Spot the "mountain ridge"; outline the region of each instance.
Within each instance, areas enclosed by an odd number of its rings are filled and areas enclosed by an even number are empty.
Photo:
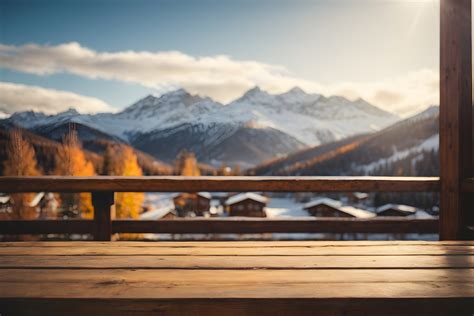
[[[172,156],[169,151],[184,149],[179,146],[184,135],[192,135],[197,140],[203,141],[211,150],[205,153],[206,148],[195,148],[197,156],[203,158],[204,162],[216,164],[227,163],[253,165],[277,155],[285,155],[302,148],[326,143],[369,132],[377,131],[397,121],[399,117],[384,111],[361,99],[354,101],[338,96],[325,97],[319,94],[308,94],[297,86],[282,94],[271,94],[256,87],[246,92],[239,98],[227,104],[218,103],[210,98],[192,94],[182,88],[159,96],[148,95],[117,113],[81,114],[72,109],[53,115],[30,111],[15,113],[5,120],[23,128],[35,131],[56,130],[65,124],[74,123],[84,125],[108,135],[115,140],[125,142],[135,147],[135,141],[140,140],[139,148],[157,158],[169,162]],[[158,146],[157,139],[169,146],[158,151],[154,149]],[[220,145],[231,149],[235,154],[227,154],[219,149]],[[235,148],[228,145],[235,138]],[[212,156],[212,152],[220,154],[218,159]],[[183,134],[183,128],[190,128]],[[47,137],[48,133],[41,133]]]

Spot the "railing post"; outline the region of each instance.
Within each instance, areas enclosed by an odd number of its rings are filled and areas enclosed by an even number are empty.
[[[97,241],[110,241],[112,234],[111,211],[111,207],[114,203],[114,192],[105,191],[107,192],[92,192],[92,201],[94,208],[94,220],[96,228],[94,238]]]
[[[441,0],[441,16],[440,60],[440,177],[441,183],[440,206],[440,240],[457,240],[466,238],[466,233],[468,213],[474,211],[469,207],[470,203],[461,190],[461,182],[472,175],[472,89],[471,4],[471,0]]]

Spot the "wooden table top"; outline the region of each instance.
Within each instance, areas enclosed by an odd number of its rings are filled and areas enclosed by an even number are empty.
[[[0,243],[0,314],[34,314],[40,311],[51,314],[67,312],[81,314],[100,311],[105,314],[161,312],[167,314],[237,315],[248,314],[313,314],[318,311],[324,314],[388,314],[444,314],[456,310],[456,314],[472,315],[474,311],[474,242],[368,242],[295,242],[32,242]]]

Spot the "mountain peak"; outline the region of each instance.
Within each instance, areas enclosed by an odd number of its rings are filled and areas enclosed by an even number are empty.
[[[304,90],[297,86],[296,86],[292,88],[285,93],[287,94],[307,94]]]
[[[268,94],[268,93],[262,90],[259,86],[255,86],[247,91],[243,96],[244,97],[251,97],[263,94]]]
[[[162,93],[161,97],[167,96],[171,96],[180,97],[189,96],[190,94],[189,92],[182,88],[180,88],[163,94]]]
[[[57,116],[72,116],[79,115],[79,111],[78,113],[77,110],[71,107],[66,110],[57,114]]]

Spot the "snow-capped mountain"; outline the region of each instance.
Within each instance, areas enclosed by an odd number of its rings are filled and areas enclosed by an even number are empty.
[[[339,96],[325,97],[318,94],[309,94],[296,87],[283,94],[270,94],[256,87],[248,91],[240,98],[226,105],[218,103],[207,97],[193,95],[182,89],[158,96],[149,95],[118,113],[103,113],[92,115],[79,114],[73,109],[54,115],[32,112],[15,113],[7,121],[47,136],[49,131],[63,130],[66,124],[75,123],[86,126],[138,147],[160,159],[171,161],[182,148],[191,149],[204,161],[216,164],[223,162],[232,163],[255,164],[261,161],[275,156],[287,154],[297,149],[329,142],[362,133],[377,131],[397,121],[398,117],[382,110],[362,100],[351,101]]]

